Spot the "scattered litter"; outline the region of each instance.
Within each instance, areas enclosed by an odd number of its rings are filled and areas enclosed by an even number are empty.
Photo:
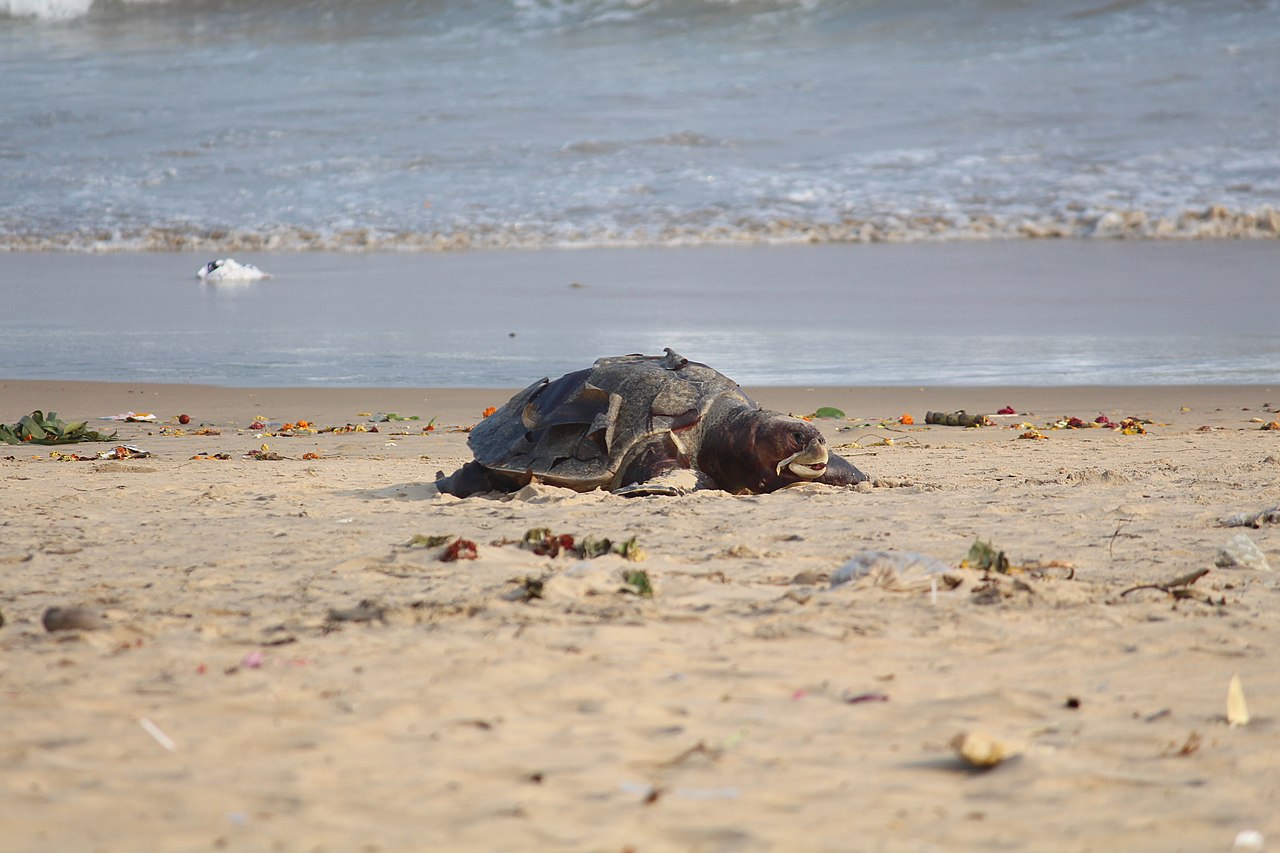
[[[449,545],[439,559],[444,562],[451,562],[459,560],[475,560],[478,556],[476,543],[470,540],[458,538]]]
[[[930,590],[940,577],[949,589],[958,586],[961,580],[951,567],[932,557],[918,553],[901,551],[868,550],[857,553],[831,575],[831,588],[853,583],[855,588],[876,587],[900,592]]]
[[[950,746],[960,758],[972,767],[980,769],[991,769],[1019,753],[1012,745],[980,732],[967,732],[956,735],[952,740]]]
[[[713,800],[737,800],[740,796],[740,790],[734,787],[700,789],[696,788],[677,788],[671,793],[675,798],[700,801]]]
[[[62,453],[54,450],[49,453],[49,459],[57,461],[94,461],[144,458],[151,457],[152,453],[134,445],[120,445],[111,450],[85,455],[74,453]]]
[[[919,441],[911,437],[900,438],[886,437],[880,437],[873,434],[868,438],[858,437],[851,441],[836,446],[840,448],[853,448],[860,449],[874,447],[889,447],[902,446],[919,448],[924,447]]]
[[[445,545],[457,537],[451,534],[441,535],[431,535],[415,534],[404,546],[413,549],[433,548]]]
[[[233,259],[227,258],[210,261],[199,269],[196,274],[197,278],[207,282],[247,282],[270,278],[270,275],[252,264],[243,264]]]
[[[575,547],[575,538],[569,534],[553,534],[549,528],[534,528],[525,532],[519,547],[527,549],[540,556],[558,557],[562,551],[572,552]]]
[[[56,411],[46,414],[39,410],[35,410],[29,415],[24,416],[11,426],[0,424],[0,442],[7,444],[19,444],[26,443],[42,445],[50,445],[88,441],[110,441],[116,438],[115,431],[109,435],[87,429],[86,422],[75,422],[67,423],[58,419]]]
[[[934,412],[927,412],[925,423],[930,424],[967,427],[976,427],[991,426],[995,423],[986,415],[982,414],[976,415],[968,415],[963,409],[952,413]]]
[[[1265,838],[1261,832],[1254,830],[1243,830],[1238,832],[1233,842],[1232,849],[1244,851],[1263,851],[1265,848]]]
[[[526,576],[521,578],[514,579],[509,583],[516,583],[517,587],[505,593],[501,596],[504,600],[516,602],[529,602],[535,599],[540,599],[544,597],[545,587],[544,579]]]
[[[1017,413],[1015,409],[1011,405],[1007,405],[998,410],[996,414],[1001,415],[1016,415]]]
[[[1169,757],[1188,757],[1198,752],[1202,744],[1202,739],[1198,732],[1192,730],[1180,745],[1176,742],[1170,743],[1168,747],[1162,752],[1162,756]]]
[[[344,426],[330,428],[324,431],[335,433],[379,433],[377,426],[367,426],[364,424],[351,424],[349,423]],[[262,429],[263,425],[259,424],[255,426],[251,425],[250,429]]]
[[[1241,681],[1238,674],[1234,674],[1229,683],[1227,697],[1227,707],[1226,718],[1229,725],[1233,727],[1239,727],[1247,725],[1251,721],[1245,698]]]
[[[42,616],[42,624],[48,632],[53,632],[69,630],[95,630],[105,627],[104,619],[98,611],[83,607],[49,607]]]
[[[146,717],[142,717],[137,720],[141,727],[161,746],[168,751],[176,751],[177,745],[168,735],[155,724]]]
[[[146,458],[152,456],[151,452],[135,445],[127,444],[125,445],[120,445],[109,451],[103,451],[97,454],[97,459],[123,459]]]
[[[619,784],[619,788],[625,793],[640,796],[647,804],[657,800],[661,793],[661,789],[649,784],[631,781],[624,781]]]
[[[367,599],[359,602],[356,606],[339,610],[335,609],[330,609],[327,615],[327,620],[333,622],[371,622],[378,621],[386,624],[385,608],[373,601]]]
[[[683,765],[691,759],[698,757],[714,762],[720,759],[723,753],[723,749],[707,745],[704,741],[699,741],[694,745],[685,749],[671,758],[659,762],[655,762],[655,766],[663,768],[671,768]]]
[[[389,413],[378,413],[369,417],[369,421],[377,423],[401,421],[416,421],[421,419],[417,415],[403,416],[394,412]]]
[[[914,425],[915,421],[913,416],[907,413],[903,413],[898,419],[898,422],[903,425]]]
[[[647,555],[635,536],[623,541],[617,542],[605,537],[585,536],[580,539],[571,534],[554,534],[550,528],[533,528],[526,531],[519,544],[523,548],[530,550],[540,556],[558,557],[563,554],[589,560],[611,553],[621,556],[628,561],[637,562],[643,561]]]
[[[1059,560],[1031,560],[1019,565],[1012,564],[1003,550],[997,549],[990,543],[975,539],[965,559],[961,561],[961,568],[973,569],[1007,575],[1029,574],[1040,577],[1061,575],[1062,579],[1069,580],[1074,578],[1075,568],[1073,564]]]
[[[969,550],[967,557],[961,564],[961,568],[971,568],[980,570],[995,571],[1002,574],[1010,574],[1010,563],[1003,550],[998,550],[989,543],[981,540],[975,540]]]
[[[1145,425],[1153,424],[1152,420],[1133,417],[1127,417],[1118,422],[1114,422],[1104,415],[1100,415],[1092,420],[1088,420],[1073,416],[1063,416],[1058,420],[1049,425],[1049,429],[1074,429],[1107,428],[1118,431],[1127,435],[1146,434]]]
[[[1253,512],[1243,512],[1224,517],[1219,522],[1219,526],[1226,527],[1245,527],[1258,528],[1265,523],[1273,523],[1280,524],[1280,506]]]
[[[1237,568],[1268,572],[1272,571],[1265,555],[1257,545],[1244,532],[1239,532],[1230,537],[1225,545],[1218,553],[1215,559],[1215,565],[1222,568]]]
[[[1022,433],[1018,437],[1019,439],[1034,440],[1047,440],[1047,436],[1033,428]]]
[[[137,413],[130,411],[124,413],[108,416],[102,416],[98,420],[129,422],[141,422],[149,423],[157,421],[157,416],[153,413]]]
[[[842,701],[846,704],[880,703],[889,701],[888,694],[877,692],[867,692],[858,694],[842,696]]]
[[[292,422],[285,422],[279,426],[277,433],[282,434],[311,433],[313,434],[319,431],[315,426],[314,422],[308,421],[304,419],[299,419]]]
[[[181,427],[164,426],[159,429],[159,434],[163,436],[179,437],[190,436],[218,436],[222,434],[220,429],[209,427],[202,427],[192,430],[188,430]]]
[[[810,419],[843,419],[846,417],[845,412],[835,407],[825,406],[819,408],[814,412],[807,416]]]
[[[624,576],[625,587],[621,591],[635,594],[645,598],[652,598],[654,594],[653,588],[647,572],[643,570],[629,571]]]
[[[250,669],[258,669],[262,667],[265,661],[265,657],[262,651],[253,651],[246,654],[242,659],[240,666]]]

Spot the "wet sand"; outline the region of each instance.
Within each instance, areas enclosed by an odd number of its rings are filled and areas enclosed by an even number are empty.
[[[801,414],[836,405],[847,419],[819,421],[834,446],[875,479],[853,490],[808,486],[770,495],[623,499],[538,486],[506,499],[439,497],[428,483],[468,458],[463,429],[507,395],[494,389],[234,389],[198,386],[1,381],[0,420],[9,423],[36,407],[73,421],[129,411],[156,413],[159,424],[90,422],[118,440],[56,447],[0,446],[2,669],[4,848],[15,850],[895,850],[1227,850],[1244,831],[1280,839],[1280,759],[1273,748],[1279,699],[1276,573],[1215,565],[1221,547],[1242,532],[1280,569],[1280,527],[1222,528],[1222,517],[1280,505],[1280,431],[1260,430],[1280,406],[1280,387],[756,388],[762,404]],[[858,552],[885,550],[925,553],[951,567],[936,589],[909,574],[831,588],[830,576]],[[538,526],[575,536],[636,537],[646,559],[541,557],[514,544]],[[1015,756],[985,772],[968,768],[948,745],[961,732],[987,733]],[[994,412],[1008,403],[1021,414],[978,429],[923,425],[926,410]],[[419,416],[366,431],[266,434],[300,418],[322,427],[364,424],[377,412]],[[98,630],[46,631],[46,609],[75,606],[104,621]],[[1006,552],[1011,575],[959,567],[977,538]],[[459,536],[476,543],[477,559],[442,563],[443,546],[408,547],[415,536]],[[1140,418],[1146,433],[1048,428],[1064,416],[1092,419]],[[1227,724],[1227,683],[1238,673],[1249,705],[1248,725]],[[147,457],[73,462],[50,453],[91,455],[127,442],[151,453]],[[1157,588],[1202,569],[1209,572],[1187,586]],[[633,572],[643,570],[654,592],[642,597]]]
[[[561,375],[604,355],[674,349],[750,385],[797,386],[1252,384],[1274,381],[1280,354],[1280,289],[1273,286],[1280,263],[1280,241],[1072,241],[1068,240],[898,244],[424,253],[252,253],[235,257],[270,272],[273,278],[249,284],[206,284],[194,272],[211,257],[189,253],[107,254],[0,253],[0,282],[11,282],[0,318],[0,365],[8,378],[198,383],[232,386],[521,387],[541,375]]]

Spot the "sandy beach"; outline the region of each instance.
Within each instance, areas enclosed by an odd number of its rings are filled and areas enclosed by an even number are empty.
[[[763,405],[803,415],[833,405],[847,417],[818,421],[833,446],[874,478],[849,490],[811,485],[761,497],[717,493],[634,499],[536,486],[514,496],[460,500],[435,494],[430,481],[469,458],[463,430],[509,395],[492,389],[239,389],[190,386],[0,381],[3,423],[39,408],[119,435],[108,443],[0,446],[3,774],[0,814],[5,850],[682,850],[1257,850],[1280,839],[1276,573],[1214,563],[1231,537],[1244,534],[1280,569],[1280,529],[1220,526],[1222,518],[1280,505],[1280,431],[1261,430],[1280,407],[1280,387],[755,389]],[[539,555],[518,545],[527,530],[637,541],[644,560]],[[884,572],[833,588],[830,577],[862,551],[922,553],[949,566],[945,575]],[[950,745],[962,733],[992,738],[1009,758],[985,771],[969,766]],[[927,410],[993,413],[1008,405],[1018,412],[982,429],[924,425]],[[47,631],[41,620],[49,608],[86,607],[95,629]],[[960,567],[977,539],[1005,552],[1009,573]],[[1145,421],[1141,435],[1105,428],[1050,428],[1065,418]],[[446,545],[423,545],[433,535],[475,542],[477,559],[443,562]],[[1228,724],[1228,683],[1238,674],[1248,704],[1248,724]],[[75,461],[128,444],[149,456]],[[155,424],[95,420],[128,411],[155,413]],[[368,421],[382,412],[419,420]]]

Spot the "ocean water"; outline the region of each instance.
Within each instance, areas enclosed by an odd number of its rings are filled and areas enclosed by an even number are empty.
[[[417,250],[933,240],[1046,235],[1110,237],[1277,237],[1280,232],[1280,0],[345,0],[0,0],[0,249],[114,250],[187,249],[210,254],[272,250]]]

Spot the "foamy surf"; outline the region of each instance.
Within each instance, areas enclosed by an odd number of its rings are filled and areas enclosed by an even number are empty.
[[[224,0],[89,3],[85,0],[0,0],[0,42],[10,129],[0,145],[0,250],[190,250],[215,255],[262,250],[402,250],[880,242],[1068,237],[1116,239],[1275,238],[1280,235],[1280,101],[1280,0],[1207,4],[1099,4],[1090,0],[1016,6],[995,0],[951,4],[821,0],[483,0],[446,4],[377,0],[356,4],[301,0],[256,5]]]

